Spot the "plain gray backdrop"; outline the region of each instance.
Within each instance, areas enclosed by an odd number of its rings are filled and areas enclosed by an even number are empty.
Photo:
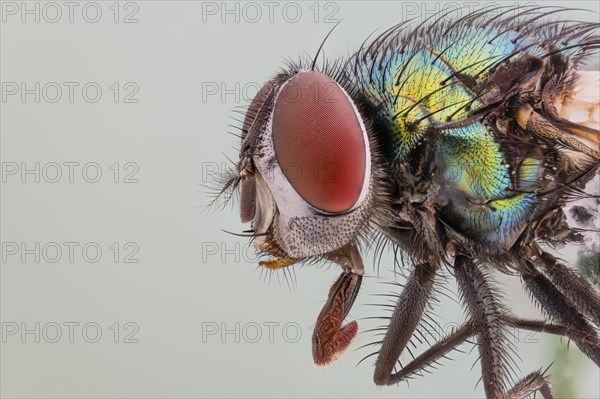
[[[351,347],[337,362],[324,369],[312,365],[311,330],[332,282],[340,271],[335,267],[295,266],[293,282],[281,274],[262,275],[247,239],[226,234],[249,228],[240,223],[236,206],[205,213],[204,206],[211,200],[205,186],[237,156],[238,139],[227,132],[235,132],[235,109],[243,109],[259,86],[283,65],[285,59],[314,54],[322,39],[338,20],[342,21],[325,45],[324,56],[329,59],[345,56],[357,49],[371,32],[379,32],[411,16],[417,23],[448,4],[444,2],[341,1],[331,2],[228,2],[164,1],[44,3],[46,2],[2,2],[1,50],[2,261],[1,274],[1,396],[6,397],[325,397],[483,398],[477,352],[466,344],[436,371],[399,386],[377,388],[372,381],[374,357],[355,365],[375,348],[356,349],[379,338],[373,333],[360,333]],[[554,382],[572,379],[577,398],[600,396],[598,369],[573,346],[547,335],[521,333],[512,337],[518,356],[519,376],[549,365],[558,355],[567,368],[557,363],[550,370]],[[367,305],[382,300],[368,294],[397,291],[395,287],[378,283],[394,279],[390,251],[381,258],[380,279],[368,277],[349,319],[359,319],[361,332],[380,323],[359,318],[386,315],[387,308]],[[530,317],[539,316],[515,277],[497,276],[514,313]],[[465,318],[460,305],[442,295],[436,312],[446,333]],[[599,15],[577,10],[567,14],[572,19],[597,20]],[[458,2],[459,12],[486,6],[488,2]],[[577,1],[567,5],[599,11],[596,1]],[[376,276],[370,257],[366,262],[369,275]],[[449,278],[447,295],[454,297],[455,287]],[[570,248],[561,254],[572,258],[577,249]]]

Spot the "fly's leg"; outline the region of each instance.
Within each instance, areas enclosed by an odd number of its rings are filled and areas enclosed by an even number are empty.
[[[398,382],[405,379],[429,366],[448,353],[455,349],[473,335],[475,331],[473,321],[469,321],[445,338],[436,343],[424,352],[418,356],[390,378],[390,384]]]
[[[561,332],[565,331],[565,327],[547,325],[543,323],[529,323],[520,319],[507,317],[501,303],[496,301],[493,289],[487,281],[483,272],[476,266],[471,258],[465,255],[458,255],[455,261],[455,274],[462,294],[466,301],[468,309],[475,325],[475,331],[477,335],[484,388],[488,399],[522,399],[537,391],[539,391],[545,399],[553,399],[550,385],[545,376],[539,371],[530,374],[518,382],[513,388],[506,392],[505,387],[506,376],[510,360],[507,355],[507,344],[504,334],[504,326],[511,320],[521,328],[526,326],[533,327],[555,327]]]
[[[430,301],[431,296],[434,289],[435,277],[440,264],[432,262],[424,262],[415,266],[413,272],[406,282],[403,290],[398,299],[375,364],[374,382],[378,385],[390,385],[398,383],[414,373],[426,367],[465,341],[473,332],[473,325],[469,322],[464,325],[452,334],[434,345],[400,370],[394,373],[395,366],[401,354],[406,347],[417,328]],[[389,233],[393,236],[395,241],[413,249],[417,244],[421,259],[443,259],[452,246],[448,244],[444,245],[445,237],[433,213],[423,209],[419,209],[413,214],[411,219],[416,230],[390,229]]]
[[[563,295],[551,281],[546,276],[534,270],[522,273],[523,282],[527,288],[541,305],[547,314],[553,319],[564,325],[586,333],[590,336],[597,337],[594,328],[576,308],[570,304],[568,298]],[[581,350],[600,367],[600,347],[591,344],[579,338],[573,337],[572,339]]]
[[[513,388],[509,390],[506,396],[507,399],[522,399],[526,398],[535,392],[539,390],[539,391],[544,399],[554,399],[551,389],[551,385],[545,376],[539,371],[530,374],[517,383]]]
[[[577,139],[572,136],[574,135],[578,135],[578,132],[571,130],[572,135],[564,133],[561,129],[557,128],[554,124],[534,111],[533,112],[530,107],[520,111],[521,113],[527,115],[517,119],[519,124],[527,130],[541,137],[562,143],[564,145],[574,150],[584,153],[596,161],[600,161],[600,151],[589,147]],[[596,132],[596,135],[600,135],[600,132]]]
[[[403,291],[399,298],[386,333],[376,362],[374,380],[377,385],[391,385],[401,381],[404,377],[402,371],[392,374],[395,365],[418,325],[428,304],[433,289],[436,272],[436,267],[428,263],[416,265],[413,273],[407,281]]]
[[[456,257],[454,267],[456,280],[474,324],[476,333],[481,365],[482,378],[487,399],[500,399],[504,398],[507,365],[507,344],[501,319],[502,305],[495,300],[496,296],[481,270],[477,268],[471,258],[465,255],[460,254]]]
[[[511,390],[505,391],[505,384],[507,365],[506,350],[503,330],[505,326],[566,336],[590,346],[600,348],[600,340],[588,331],[581,331],[569,326],[551,324],[541,321],[527,320],[508,315],[501,311],[501,304],[493,301],[492,290],[481,271],[476,268],[471,259],[460,254],[456,259],[455,265],[456,275],[468,305],[472,318],[450,335],[432,346],[396,373],[389,376],[385,383],[390,384],[398,383],[430,365],[464,342],[472,336],[477,335],[482,364],[482,372],[487,398],[522,399],[537,391],[546,399],[553,399],[550,385],[546,377],[539,371],[530,374],[521,380]],[[391,348],[382,349],[377,365],[383,364],[382,360],[391,359],[392,368],[401,351],[390,353]],[[403,334],[395,334],[397,324],[391,324],[386,336],[399,336]],[[406,287],[414,290],[413,276]],[[406,288],[401,297],[407,295]],[[395,313],[396,320],[401,320]]]
[[[564,336],[583,343],[600,348],[600,340],[594,331],[582,331],[570,326],[551,324],[544,321],[523,319],[507,315],[502,315],[502,318],[506,325],[519,329]]]
[[[594,331],[581,331],[569,326],[550,324],[543,321],[522,319],[513,316],[503,315],[502,318],[506,325],[511,326],[515,328],[558,335],[565,336],[579,343],[583,343],[589,347],[595,347],[600,349],[600,340],[596,335]],[[507,393],[507,399],[521,399],[527,397],[536,391],[539,390],[542,395],[545,399],[553,399],[550,383],[542,373],[538,371],[527,376],[518,383]]]
[[[437,342],[398,371],[392,374],[393,368],[417,327],[420,319],[429,299],[432,289],[436,269],[426,263],[417,267],[414,273],[408,281],[400,297],[384,339],[376,364],[376,369],[374,379],[377,385],[391,385],[402,381],[429,366],[463,343],[475,333],[475,325],[472,321],[468,321],[459,328],[445,338]]]
[[[565,336],[588,348],[598,348],[595,350],[600,350],[600,340],[593,330],[583,331],[577,329],[569,326],[550,324],[543,321],[522,319],[513,316],[503,315],[503,320],[506,325],[519,329]],[[522,399],[539,390],[542,395],[545,399],[553,399],[550,383],[540,371],[530,374],[518,383],[507,393],[507,399]]]
[[[344,326],[342,325],[351,308],[360,289],[364,267],[356,245],[350,244],[325,256],[340,265],[345,269],[329,290],[328,299],[318,316],[312,339],[313,361],[318,365],[325,365],[333,361],[348,347],[358,330],[357,322],[353,321]]]
[[[522,399],[538,391],[546,399],[554,399],[548,379],[539,371],[529,374],[507,391],[506,387],[507,373],[510,367],[507,351],[508,345],[505,335],[505,326],[566,336],[591,348],[600,349],[600,341],[593,331],[581,330],[568,326],[551,324],[541,321],[526,320],[507,315],[501,303],[496,301],[493,288],[486,279],[485,275],[474,263],[470,256],[460,254],[455,257],[454,269],[457,281],[471,317],[466,323],[453,333],[435,344],[396,373],[391,373],[396,362],[415,330],[427,304],[432,291],[435,274],[435,268],[427,264],[416,267],[414,274],[408,280],[397,304],[376,363],[375,382],[379,385],[389,385],[397,383],[430,365],[476,334],[480,357],[484,387],[487,399]]]
[[[588,318],[600,329],[600,295],[597,289],[589,281],[582,277],[575,271],[560,262],[553,256],[536,247],[537,256],[531,262],[535,265],[538,270],[541,270],[554,286],[564,295],[571,305],[581,312],[584,316]]]

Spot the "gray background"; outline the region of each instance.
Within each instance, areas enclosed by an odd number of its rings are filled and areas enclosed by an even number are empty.
[[[325,45],[325,57],[334,58],[355,50],[373,30],[382,30],[412,15],[421,20],[446,4],[441,2],[296,2],[292,6],[275,1],[271,20],[266,4],[258,2],[260,14],[242,3],[226,3],[235,14],[222,14],[224,3],[184,1],[139,1],[114,5],[112,1],[96,3],[103,13],[94,24],[96,6],[79,1],[69,22],[69,8],[58,2],[62,16],[55,24],[56,10],[39,3],[38,23],[35,14],[21,14],[22,2],[3,2],[1,35],[1,80],[3,84],[1,153],[3,166],[1,230],[3,246],[1,274],[1,396],[15,397],[483,397],[475,351],[467,344],[438,370],[401,386],[378,388],[372,383],[373,357],[356,367],[357,362],[374,349],[357,347],[378,340],[374,333],[360,333],[349,351],[327,369],[312,365],[310,339],[315,319],[339,269],[314,266],[296,267],[292,285],[280,275],[262,276],[246,240],[221,231],[242,232],[236,208],[207,212],[203,208],[210,199],[204,184],[227,164],[225,155],[235,159],[238,140],[231,134],[235,108],[245,107],[258,86],[283,65],[284,58],[312,54],[336,20],[344,20]],[[521,376],[549,365],[558,355],[563,363],[550,369],[555,385],[573,377],[573,395],[588,398],[600,396],[598,369],[573,346],[544,334],[514,336]],[[366,305],[378,301],[368,293],[391,291],[395,288],[369,277],[349,319],[385,314],[386,309]],[[497,276],[506,291],[506,301],[517,314],[534,317],[539,314],[522,291],[517,278]],[[441,324],[448,329],[465,318],[459,305],[442,296],[437,312]],[[31,90],[40,81],[39,98],[8,94],[24,82]],[[384,253],[380,281],[393,279],[391,254]],[[597,1],[569,2],[569,6],[598,10]],[[597,13],[572,12],[569,17],[596,20]],[[20,175],[23,167],[33,169],[39,164],[39,183],[34,174]],[[462,7],[483,7],[485,2],[457,2]],[[77,162],[71,182],[65,162]],[[65,81],[76,85],[71,103]],[[362,331],[379,323],[359,320]],[[93,103],[94,87],[102,88],[102,95]],[[63,175],[53,184],[57,163]],[[62,94],[54,104],[56,86],[62,87]],[[366,260],[370,276],[375,276],[370,258]],[[85,98],[83,85],[94,81]],[[70,260],[67,245],[77,245]],[[103,172],[98,182],[94,181],[96,168]],[[97,247],[103,254],[93,263]],[[575,248],[562,253],[573,258]],[[448,282],[451,297],[456,287]]]

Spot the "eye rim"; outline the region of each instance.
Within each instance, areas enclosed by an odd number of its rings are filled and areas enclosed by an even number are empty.
[[[370,196],[373,182],[373,171],[371,147],[371,143],[367,128],[364,123],[364,119],[352,98],[341,84],[332,77],[325,73],[303,69],[289,76],[282,82],[277,87],[270,105],[271,111],[268,122],[265,127],[265,133],[270,150],[273,154],[274,168],[280,172],[286,184],[300,201],[303,203],[305,210],[309,210],[309,214],[317,216],[325,216],[330,217],[347,215],[362,207]],[[273,126],[275,106],[279,97],[293,78],[303,73],[310,73],[308,72],[317,73],[324,76],[336,85],[336,88],[342,92],[346,101],[348,102],[359,125],[364,147],[365,164],[365,168],[363,172],[363,179],[360,192],[355,201],[349,208],[341,211],[330,211],[319,208],[313,205],[298,192],[283,171],[275,150],[273,134]],[[280,201],[275,200],[278,207],[281,207]],[[271,182],[268,182],[269,188],[273,189]],[[283,199],[285,203],[285,197]]]

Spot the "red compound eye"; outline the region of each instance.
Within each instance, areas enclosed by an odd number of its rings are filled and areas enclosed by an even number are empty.
[[[273,138],[276,155],[284,174],[298,193],[311,205],[326,212],[342,212],[348,210],[357,202],[363,187],[367,158],[367,152],[360,121],[349,99],[341,87],[326,75],[312,71],[299,73],[286,83],[276,101],[273,117]]]

